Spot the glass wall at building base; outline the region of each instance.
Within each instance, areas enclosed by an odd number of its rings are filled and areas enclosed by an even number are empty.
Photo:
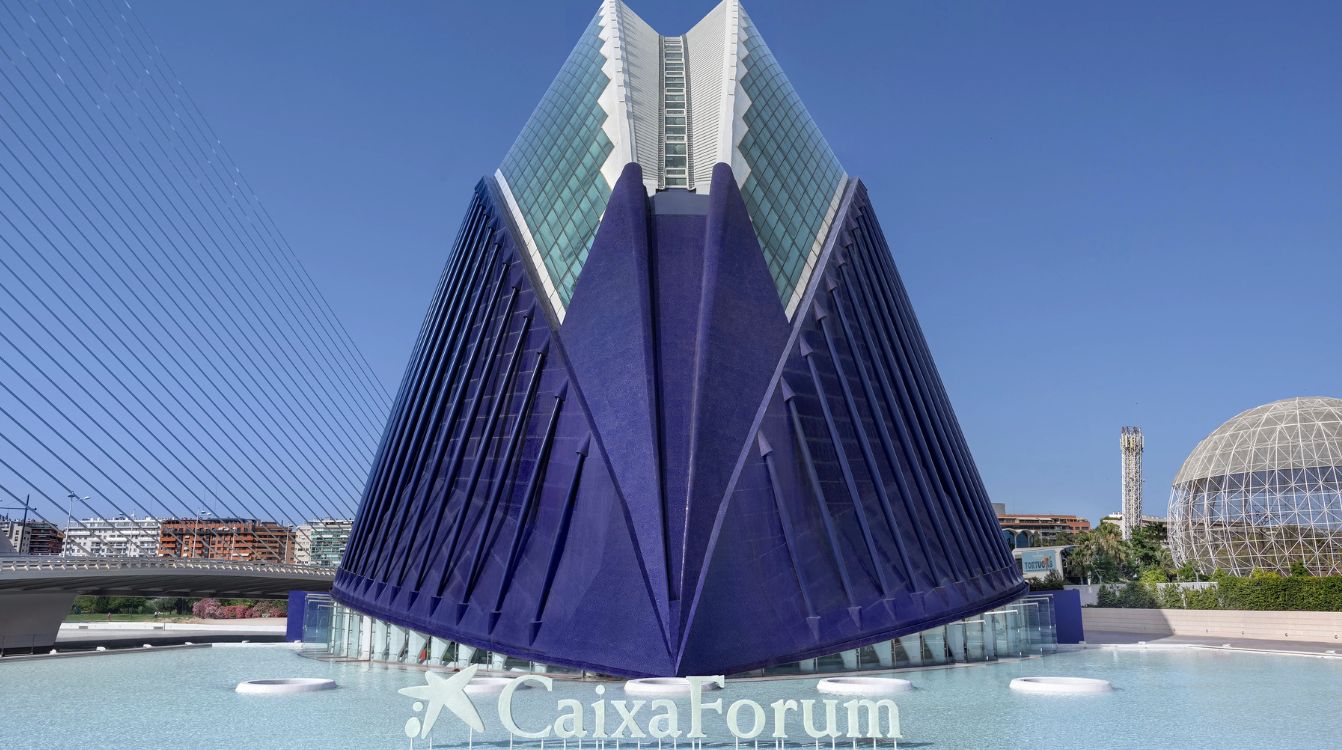
[[[913,634],[833,654],[734,675],[738,677],[802,675],[885,670],[996,660],[1046,654],[1057,650],[1057,641],[1051,599],[1046,596],[1026,596],[998,609]],[[319,657],[461,669],[476,663],[487,671],[541,673],[579,678],[601,678],[606,676],[575,669],[540,663],[428,635],[365,615],[339,604],[324,596],[309,596],[307,606],[310,614],[304,628],[305,653]]]

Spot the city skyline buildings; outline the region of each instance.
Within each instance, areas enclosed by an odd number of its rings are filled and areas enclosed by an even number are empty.
[[[141,518],[127,517],[94,517],[78,519],[78,523],[70,522],[65,530],[67,541],[64,553],[70,555],[153,557],[158,555],[162,523],[160,519],[150,516]]]
[[[71,517],[67,525],[0,514],[0,534],[11,546],[2,551],[11,555],[24,549],[37,550],[32,554],[61,554],[65,556],[152,557],[192,557],[245,560],[256,556],[281,560],[288,557],[294,563],[333,568],[339,564],[353,523],[352,519],[320,518],[289,526],[253,518],[221,518],[205,513],[198,517]]]
[[[161,522],[157,556],[258,562],[293,563],[296,552],[296,540],[293,528],[272,522],[232,518],[166,519]]]
[[[24,520],[0,516],[0,528],[6,546],[0,547],[0,553],[26,555],[60,555],[65,547],[65,535],[56,525],[46,521],[32,519]]]
[[[318,519],[305,522],[295,528],[295,548],[294,561],[299,564],[308,564],[320,567],[334,568],[338,566],[347,545],[353,523],[352,519]]]

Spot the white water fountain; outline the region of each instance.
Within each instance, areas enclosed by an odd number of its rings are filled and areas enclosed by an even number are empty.
[[[338,686],[334,680],[322,678],[278,678],[252,680],[241,682],[236,686],[235,691],[240,694],[274,695],[285,694],[292,694],[334,689]]]
[[[652,678],[642,678],[629,680],[624,683],[625,694],[634,695],[665,696],[670,695],[688,695],[691,690],[691,685],[688,679],[683,677],[656,677]],[[721,689],[718,685],[711,683],[701,683],[701,689],[707,691]]]
[[[1023,677],[1013,679],[1009,685],[1010,689],[1021,692],[1035,694],[1070,695],[1107,693],[1113,691],[1112,684],[1106,680],[1091,678],[1045,676]]]
[[[914,687],[910,681],[896,678],[853,676],[849,677],[835,677],[823,679],[817,684],[816,689],[822,693],[841,695],[889,695],[911,691]]]

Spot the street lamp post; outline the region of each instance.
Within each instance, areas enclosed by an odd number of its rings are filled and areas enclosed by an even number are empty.
[[[81,498],[72,491],[67,494],[67,520],[64,529],[68,535],[72,521],[72,511],[74,502],[79,501],[87,505],[86,501],[92,499],[88,496]]]

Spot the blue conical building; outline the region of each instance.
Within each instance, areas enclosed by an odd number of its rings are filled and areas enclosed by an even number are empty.
[[[618,0],[603,3],[498,170],[478,184],[413,353],[336,583],[335,597],[347,607],[405,628],[533,661],[623,675],[735,673],[849,649],[935,626],[1001,605],[1025,592],[863,186],[842,168],[743,8],[727,0],[681,37],[661,36]]]

